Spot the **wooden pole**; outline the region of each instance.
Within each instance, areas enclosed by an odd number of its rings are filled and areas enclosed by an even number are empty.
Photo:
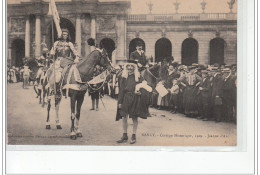
[[[53,66],[54,80],[54,94],[56,98],[56,82],[55,67],[55,55],[52,55],[53,61]],[[52,41],[53,49],[55,49],[54,46],[54,22],[52,19]]]

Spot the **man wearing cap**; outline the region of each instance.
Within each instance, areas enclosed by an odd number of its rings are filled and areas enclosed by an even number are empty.
[[[233,97],[233,90],[235,86],[235,81],[231,76],[231,70],[228,68],[226,68],[222,70],[223,76],[223,80],[224,78],[223,85],[223,117],[225,121],[231,121],[233,118],[233,102],[234,104]]]
[[[136,50],[130,54],[130,60],[138,61],[137,62],[137,66],[138,64],[139,69],[146,66],[147,62],[145,54],[143,50],[141,49],[143,49],[143,45],[142,42],[138,41],[136,45]]]
[[[218,68],[219,67],[212,67],[213,78],[212,83],[212,93],[211,100],[213,113],[213,117],[216,122],[220,122],[222,119],[222,114],[223,98],[223,79]]]
[[[200,102],[202,109],[201,114],[204,121],[207,121],[209,118],[209,112],[208,114],[209,108],[209,104],[210,96],[209,92],[210,88],[210,81],[208,75],[208,71],[206,70],[201,70],[201,74],[202,78],[199,88],[200,92]]]

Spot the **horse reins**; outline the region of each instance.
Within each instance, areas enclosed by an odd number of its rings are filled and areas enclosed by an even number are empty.
[[[147,69],[146,69],[149,74],[153,76],[151,77],[153,77],[157,80],[160,78],[155,77],[150,71],[148,67]]]

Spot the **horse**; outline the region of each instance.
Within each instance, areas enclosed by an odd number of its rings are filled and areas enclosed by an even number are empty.
[[[93,76],[94,69],[96,65],[99,65],[106,68],[109,71],[113,72],[113,68],[107,54],[105,50],[100,50],[96,49],[90,53],[87,57],[82,58],[80,62],[73,67],[73,64],[68,68],[65,74],[61,79],[61,80],[57,86],[57,92],[55,96],[56,123],[57,129],[62,129],[59,120],[59,105],[61,101],[62,94],[66,93],[70,97],[71,117],[71,129],[70,138],[75,141],[78,137],[82,137],[82,133],[79,129],[79,124],[81,107],[84,100],[84,96],[87,90],[88,85],[87,82],[91,80]],[[49,119],[50,119],[51,100],[50,95],[49,87],[47,91],[48,97],[47,112],[46,129],[50,129]],[[75,81],[75,76],[73,76],[76,72],[70,73],[72,68],[76,68],[80,76],[82,82]],[[47,73],[47,77],[44,83],[46,86],[51,75]],[[68,87],[67,90],[63,88]],[[75,111],[75,106],[76,108],[76,114]],[[75,121],[76,118],[76,123]]]
[[[46,75],[45,77],[47,71],[45,67],[43,68],[38,70],[36,79],[36,83],[34,85],[34,91],[36,92],[37,96],[36,98],[40,97],[39,98],[39,104],[42,104],[42,107],[44,107],[46,103],[45,101],[46,93],[44,81],[46,77]]]
[[[152,67],[147,68],[140,72],[142,73],[140,74],[142,78],[146,81],[148,85],[152,87],[152,89],[155,89],[156,85],[160,79],[159,76],[159,72],[160,66],[156,64],[157,65],[150,66]]]
[[[29,68],[31,71],[29,78],[28,84],[30,85],[32,81],[33,85],[36,81],[36,78],[38,70],[39,70],[38,63],[35,59],[31,59],[27,61],[26,65],[30,67]]]

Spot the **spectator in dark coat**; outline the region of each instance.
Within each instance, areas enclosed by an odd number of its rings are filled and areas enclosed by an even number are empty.
[[[223,112],[223,119],[226,121],[232,121],[233,117],[233,103],[234,105],[233,96],[233,92],[235,85],[235,80],[231,75],[231,70],[228,68],[226,68],[222,71],[223,75]]]
[[[223,97],[223,79],[218,69],[219,68],[214,67],[213,69],[214,75],[213,74],[212,91],[212,97],[213,113],[213,117],[216,122],[220,122],[222,119],[222,115]]]
[[[143,46],[142,42],[138,41],[136,45],[136,50],[130,54],[130,60],[136,61],[139,68],[146,66],[147,62],[146,58],[145,53],[143,50]]]
[[[209,119],[209,110],[210,94],[210,80],[208,75],[208,71],[206,70],[202,70],[201,73],[202,78],[199,88],[200,92],[199,96],[200,94],[200,101],[202,108],[202,118],[205,122],[206,121]]]

